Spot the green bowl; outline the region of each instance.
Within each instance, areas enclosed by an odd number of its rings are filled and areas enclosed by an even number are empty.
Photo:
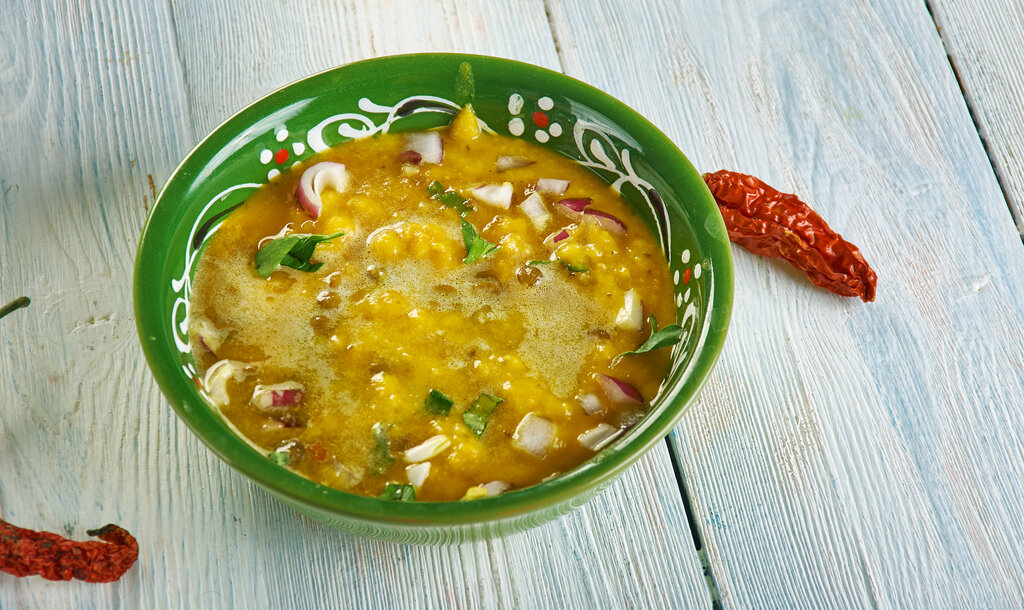
[[[707,377],[724,343],[732,305],[732,266],[727,234],[715,203],[697,171],[665,135],[630,108],[602,92],[562,74],[510,60],[456,54],[417,54],[379,58],[350,64],[299,80],[253,103],[215,129],[183,161],[165,185],[149,215],[138,249],[134,280],[135,314],[143,349],[154,376],[180,418],[221,459],[297,511],[342,530],[381,539],[421,543],[459,542],[520,531],[567,513],[593,497],[671,430]],[[480,119],[494,131],[534,142],[574,159],[617,188],[659,239],[670,266],[684,340],[674,348],[670,372],[644,419],[618,441],[578,468],[536,486],[470,502],[402,503],[355,495],[320,485],[273,463],[238,436],[206,398],[190,351],[185,319],[193,272],[205,241],[232,208],[290,164],[347,140],[385,132],[420,130],[449,123],[454,110],[469,94]],[[472,87],[467,87],[467,64],[472,74]]]

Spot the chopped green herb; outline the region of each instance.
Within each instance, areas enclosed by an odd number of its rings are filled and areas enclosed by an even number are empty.
[[[481,393],[473,403],[470,408],[463,413],[463,420],[467,427],[478,437],[482,435],[486,428],[490,417],[497,406],[504,401],[502,398],[485,393]]]
[[[472,210],[472,207],[467,204],[468,200],[453,190],[447,188],[438,181],[434,181],[426,188],[429,195],[444,205],[457,210],[463,216]]]
[[[468,62],[462,62],[459,67],[458,75],[456,80],[455,89],[455,103],[461,106],[473,101],[475,94],[475,86],[473,74],[471,66]]]
[[[268,454],[268,458],[278,465],[283,466],[289,465],[291,461],[291,452],[287,449],[282,448]]]
[[[470,264],[495,252],[501,248],[493,244],[480,237],[473,226],[463,218],[462,220],[462,233],[467,251],[467,255],[463,260],[464,264]]]
[[[574,273],[579,273],[588,272],[590,268],[585,265],[578,265],[571,263],[559,258],[558,260],[565,268]]]
[[[410,502],[415,501],[415,490],[412,485],[404,484],[387,483],[384,491],[378,498],[389,500],[403,502]]]
[[[264,278],[268,278],[279,265],[290,267],[301,271],[316,272],[324,263],[309,263],[317,244],[345,235],[343,230],[331,235],[309,234],[293,234],[275,239],[257,251],[255,256],[256,270],[257,274]]]
[[[641,354],[677,344],[682,339],[682,327],[677,324],[668,325],[661,329],[657,329],[657,322],[655,316],[651,315],[649,318],[649,322],[651,329],[651,336],[640,346],[636,350],[624,352],[616,356],[612,361],[609,368],[616,366],[620,359],[628,355],[632,355]]]
[[[374,444],[371,451],[370,462],[370,467],[373,473],[379,475],[383,474],[393,466],[396,460],[390,449],[388,436],[386,427],[378,422],[373,426],[372,431]]]
[[[547,265],[552,263],[554,261],[548,260],[531,260],[526,263],[529,265],[535,266],[542,265]]]
[[[435,389],[431,389],[424,403],[427,411],[432,414],[441,415],[448,415],[454,402],[451,398]]]

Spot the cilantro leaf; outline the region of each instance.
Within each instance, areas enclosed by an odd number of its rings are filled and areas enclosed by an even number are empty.
[[[678,344],[682,337],[682,327],[677,324],[668,325],[659,330],[655,316],[651,314],[649,321],[651,328],[651,335],[644,343],[634,350],[621,353],[614,358],[608,368],[614,368],[623,356],[641,354]]]
[[[279,449],[269,453],[267,457],[276,464],[282,466],[286,466],[290,464],[291,460],[291,453],[286,449]]]
[[[460,195],[456,192],[447,188],[439,182],[435,180],[426,189],[428,194],[433,198],[448,207],[456,209],[462,217],[474,208],[467,204],[468,200]]]
[[[431,389],[424,402],[427,411],[432,414],[441,415],[448,415],[454,402],[451,398],[435,389]]]
[[[574,273],[581,273],[589,271],[589,267],[585,265],[581,264],[577,264],[571,263],[559,258],[558,261],[568,270]]]
[[[301,271],[316,272],[324,263],[309,263],[317,244],[345,235],[343,230],[331,235],[309,234],[293,234],[275,239],[257,251],[255,256],[256,270],[257,274],[264,278],[268,278],[279,265],[290,267]]]
[[[464,264],[470,264],[495,252],[501,248],[485,240],[478,235],[474,227],[464,219],[462,219],[462,233],[467,251],[467,255],[463,260]]]
[[[504,401],[502,398],[485,393],[481,393],[473,403],[470,408],[463,413],[463,420],[467,427],[478,437],[482,435],[488,424],[489,418],[497,406]]]
[[[415,501],[415,490],[413,486],[406,484],[404,485],[392,483],[387,483],[384,491],[378,498],[389,500],[403,502],[410,502]]]
[[[530,260],[526,263],[531,266],[548,265],[550,264],[554,261],[548,260]]]
[[[373,426],[372,431],[374,443],[370,457],[370,467],[373,473],[379,475],[383,474],[393,466],[396,460],[390,449],[386,427],[378,422]]]

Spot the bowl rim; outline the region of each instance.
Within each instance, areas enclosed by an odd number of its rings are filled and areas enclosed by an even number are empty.
[[[731,317],[733,298],[733,264],[727,234],[715,202],[694,166],[667,136],[631,107],[597,88],[559,72],[515,60],[481,55],[450,53],[415,53],[377,57],[340,65],[297,79],[255,100],[219,124],[191,149],[166,180],[147,216],[136,252],[133,283],[133,296],[137,330],[147,362],[161,390],[181,420],[212,451],[233,468],[277,496],[293,504],[350,521],[410,527],[481,524],[515,518],[566,503],[613,480],[672,430],[708,377],[721,352]],[[395,502],[333,489],[275,465],[261,455],[197,394],[179,368],[167,363],[159,337],[166,324],[145,303],[159,257],[151,245],[161,214],[178,202],[166,200],[169,191],[187,178],[191,165],[206,164],[216,150],[251,124],[248,117],[268,105],[270,111],[282,106],[275,102],[300,88],[359,67],[373,66],[392,74],[397,63],[406,69],[419,63],[436,63],[438,67],[464,62],[495,63],[546,84],[554,85],[561,96],[585,101],[588,106],[614,120],[650,152],[655,150],[662,163],[680,169],[678,180],[695,179],[703,187],[696,198],[686,203],[704,214],[709,238],[697,239],[705,259],[714,261],[700,346],[681,379],[661,396],[657,410],[614,446],[581,465],[550,480],[529,487],[472,501],[420,502]]]

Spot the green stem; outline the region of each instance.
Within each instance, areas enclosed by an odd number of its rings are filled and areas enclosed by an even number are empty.
[[[17,298],[0,308],[0,319],[17,310],[28,306],[31,301],[26,295],[21,297]]]

